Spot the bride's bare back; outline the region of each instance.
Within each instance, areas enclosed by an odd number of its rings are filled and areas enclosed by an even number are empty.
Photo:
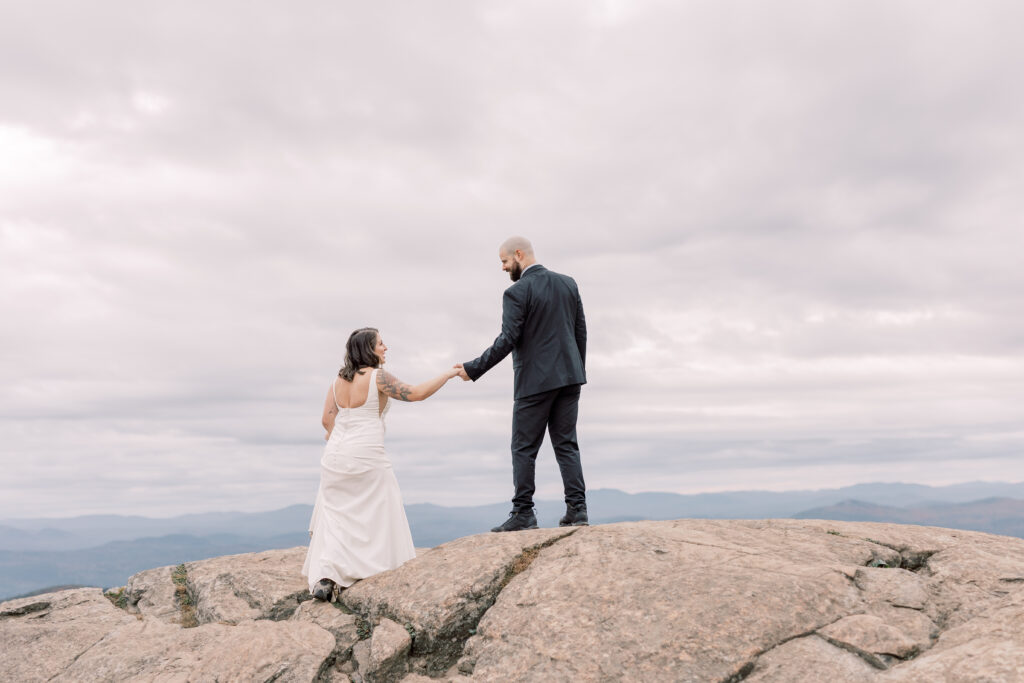
[[[371,370],[364,368],[357,373],[351,382],[347,381],[340,377],[334,381],[333,386],[334,399],[337,405],[342,408],[358,408],[365,404],[369,397]]]
[[[325,402],[322,423],[327,432],[326,439],[330,437],[339,409],[356,409],[366,404],[369,398],[369,392],[375,389],[370,386],[370,380],[374,375],[373,368],[363,366],[350,381],[340,376],[334,379],[328,391]],[[432,379],[414,386],[403,382],[383,369],[376,373],[376,388],[378,392],[379,410],[382,415],[389,398],[401,401],[421,401],[432,395],[451,378],[458,376],[461,366],[457,366]],[[387,348],[377,332],[374,342],[374,353],[382,365]],[[353,333],[365,332],[376,332],[371,327]]]

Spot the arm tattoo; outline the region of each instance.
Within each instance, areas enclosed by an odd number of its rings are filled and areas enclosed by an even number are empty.
[[[411,394],[413,387],[400,381],[396,377],[385,371],[382,370],[378,372],[377,379],[378,390],[388,396],[397,400],[404,401],[411,401]]]

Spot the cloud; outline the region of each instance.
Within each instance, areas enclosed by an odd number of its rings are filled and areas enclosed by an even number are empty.
[[[93,512],[171,513],[211,509],[262,509],[308,500],[318,477],[321,402],[350,329],[376,324],[392,349],[388,368],[410,382],[477,355],[498,334],[504,276],[496,249],[508,234],[529,234],[545,264],[578,279],[591,339],[580,427],[588,484],[635,489],[793,488],[884,479],[939,483],[974,479],[1021,479],[1018,398],[1024,388],[1024,336],[1020,173],[1022,92],[1005,86],[1016,78],[1018,5],[994,1],[966,8],[868,2],[845,8],[808,3],[676,3],[631,3],[299,3],[286,9],[270,3],[108,3],[96,8],[63,1],[9,9],[0,32],[0,311],[0,433],[6,470],[0,517]],[[487,502],[507,497],[511,370],[507,361],[474,385],[452,384],[427,403],[394,407],[388,443],[408,502]],[[556,467],[546,446],[537,489],[546,497],[560,496]]]

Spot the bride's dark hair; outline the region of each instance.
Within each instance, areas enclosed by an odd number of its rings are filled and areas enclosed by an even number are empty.
[[[378,330],[370,327],[356,329],[350,336],[346,344],[345,364],[338,373],[344,380],[352,382],[356,374],[361,374],[360,368],[370,367],[375,368],[380,367],[380,361],[375,351],[379,334]]]

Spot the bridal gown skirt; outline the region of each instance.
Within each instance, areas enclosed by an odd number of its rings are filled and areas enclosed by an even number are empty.
[[[341,587],[348,587],[356,581],[399,566],[416,555],[398,484],[383,444],[383,425],[373,406],[373,415],[381,429],[368,420],[351,419],[350,415],[339,415],[321,461],[321,480],[310,525],[310,543],[302,572],[307,578],[311,592],[316,583],[323,578],[331,579]]]

